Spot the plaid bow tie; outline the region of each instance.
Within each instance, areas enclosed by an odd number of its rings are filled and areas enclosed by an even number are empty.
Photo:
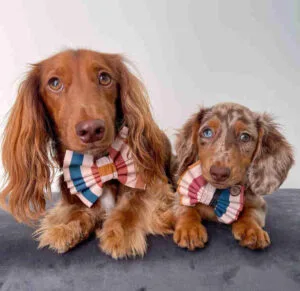
[[[85,155],[67,150],[64,159],[63,169],[64,179],[71,193],[78,196],[84,204],[86,204],[90,208],[102,194],[103,190],[103,184],[109,180],[116,179],[121,183],[132,188],[145,189],[146,187],[141,178],[138,174],[134,163],[132,153],[127,143],[128,129],[127,127],[123,127],[114,141],[108,151],[108,156],[103,157],[95,161],[93,155]]]
[[[180,204],[188,206],[193,206],[200,203],[214,207],[214,211],[219,221],[224,223],[229,224],[236,220],[243,208],[244,202],[244,186],[236,185],[230,188],[224,189],[217,189],[207,182],[202,175],[202,169],[199,161],[190,166],[179,179],[177,191],[180,195]]]

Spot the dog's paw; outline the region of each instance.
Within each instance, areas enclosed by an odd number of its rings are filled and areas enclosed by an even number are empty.
[[[38,248],[43,248],[47,246],[58,253],[64,253],[76,245],[81,241],[86,238],[86,234],[82,233],[79,221],[72,221],[71,223],[65,224],[56,225],[48,227],[43,226],[36,230],[33,235],[38,242],[39,240],[39,244]]]
[[[262,228],[257,225],[253,224],[248,224],[244,222],[237,222],[233,224],[232,229],[233,234],[235,239],[239,241],[241,246],[246,247],[250,249],[263,249],[269,246],[271,243],[268,233],[262,229]]]
[[[139,256],[144,256],[147,248],[146,239],[145,235],[143,231],[139,229],[125,229],[118,221],[113,223],[105,223],[102,229],[96,230],[96,236],[100,239],[99,246],[103,252],[109,255],[115,259],[119,259],[123,258]]]
[[[173,237],[174,242],[179,246],[183,248],[187,248],[190,250],[194,250],[197,248],[203,248],[208,240],[208,235],[205,227],[199,222],[191,224],[188,225],[176,227]]]

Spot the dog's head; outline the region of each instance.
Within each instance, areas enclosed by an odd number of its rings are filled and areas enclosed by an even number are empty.
[[[47,110],[52,123],[55,127],[55,132],[62,147],[81,153],[89,153],[97,155],[101,155],[113,141],[117,127],[116,118],[122,119],[123,116],[117,103],[122,75],[121,61],[119,57],[115,55],[108,55],[87,51],[66,51],[46,60],[35,66],[31,74],[39,80],[35,83],[39,83],[38,93]],[[117,121],[122,124],[122,120]]]
[[[7,185],[1,194],[2,206],[8,202],[9,209],[18,220],[25,221],[38,217],[45,207],[45,199],[44,192],[50,192],[51,178],[52,169],[57,165],[61,167],[66,148],[81,153],[88,153],[99,157],[105,153],[113,141],[119,128],[126,124],[129,129],[128,142],[132,149],[136,163],[145,181],[150,183],[157,177],[164,178],[164,164],[165,154],[162,150],[164,141],[162,134],[153,120],[149,107],[147,93],[141,81],[130,72],[123,57],[117,54],[106,54],[85,50],[69,50],[60,53],[33,66],[20,88],[16,102],[12,109],[4,135],[2,154],[3,164],[7,174]]]
[[[242,184],[246,185],[255,193],[261,195],[271,193],[279,187],[285,179],[289,170],[293,163],[293,153],[290,145],[278,130],[276,125],[268,114],[258,114],[241,105],[230,103],[223,103],[209,108],[203,108],[186,123],[178,135],[176,146],[179,166],[178,175],[181,175],[188,166],[197,160],[201,160],[203,175],[206,180],[217,188],[226,188],[238,184]]]

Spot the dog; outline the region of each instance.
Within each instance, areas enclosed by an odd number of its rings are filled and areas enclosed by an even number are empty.
[[[208,188],[223,190],[236,185],[243,185],[242,201],[239,207],[234,208],[236,216],[231,219],[233,236],[243,246],[252,249],[265,249],[271,242],[268,234],[264,229],[266,213],[266,203],[262,196],[271,193],[277,189],[287,177],[288,172],[294,161],[292,147],[280,132],[270,115],[256,113],[241,105],[232,103],[222,103],[209,108],[203,108],[189,119],[178,133],[175,147],[177,155],[177,180],[185,174],[186,170],[190,171],[201,165],[202,176]],[[175,229],[173,237],[174,241],[178,246],[192,250],[199,248],[203,248],[208,240],[207,232],[202,223],[203,220],[209,220],[216,221],[220,220],[213,206],[208,203],[195,203],[194,207],[187,206],[177,193],[174,209],[174,214],[176,218]],[[186,200],[189,204],[192,200]],[[244,206],[241,212],[240,206]]]
[[[4,134],[2,153],[3,166],[7,175],[6,184],[0,195],[2,207],[9,211],[20,222],[33,224],[41,218],[40,224],[35,233],[40,248],[47,246],[58,253],[64,253],[85,239],[94,231],[100,240],[99,247],[107,254],[115,259],[146,254],[146,234],[164,234],[170,232],[171,214],[170,207],[173,197],[171,188],[167,181],[170,169],[171,146],[166,136],[158,127],[154,121],[150,111],[147,93],[143,84],[131,71],[127,61],[120,54],[108,54],[87,50],[68,50],[59,53],[34,65],[19,89],[16,101],[11,111]],[[88,154],[97,160],[105,155],[124,126],[128,127],[127,143],[136,169],[146,186],[146,189],[128,187],[117,180],[111,180],[104,184],[102,195],[91,207],[87,207],[77,195],[72,195],[63,175],[60,179],[61,198],[56,205],[46,211],[46,201],[51,195],[51,184],[53,180],[53,174],[56,170],[61,171],[64,167],[66,151],[72,151],[82,155]]]

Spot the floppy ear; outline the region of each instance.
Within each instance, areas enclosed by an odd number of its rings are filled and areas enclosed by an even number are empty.
[[[166,181],[166,179],[164,167],[170,153],[169,149],[166,149],[167,145],[165,137],[161,130],[158,127],[153,119],[150,109],[147,92],[144,86],[140,80],[130,72],[126,65],[124,60],[120,56],[118,67],[120,74],[120,94],[121,104],[124,121],[123,122],[129,127],[129,135],[128,139],[137,163],[139,169],[146,183],[149,183],[158,177]]]
[[[199,112],[193,115],[184,125],[179,131],[177,135],[176,143],[175,144],[175,148],[177,156],[177,162],[178,166],[177,175],[179,176],[186,170],[188,166],[192,164],[196,161],[198,157],[197,144],[198,131],[202,120],[205,113],[208,110],[203,108]]]
[[[269,194],[276,191],[286,178],[289,170],[294,162],[292,147],[278,130],[278,126],[274,122],[268,114],[263,114],[258,117],[257,124],[259,134],[257,147],[250,167],[248,173],[249,186],[253,193],[260,195]]]
[[[50,194],[52,162],[50,162],[48,149],[51,135],[51,129],[46,117],[47,115],[43,104],[39,94],[39,66],[35,65],[19,88],[17,99],[11,111],[4,133],[4,137],[2,145],[2,159],[6,177],[5,186],[0,195],[0,202],[2,207],[11,212],[14,217],[21,222],[29,223],[38,218],[45,208],[45,192]]]

